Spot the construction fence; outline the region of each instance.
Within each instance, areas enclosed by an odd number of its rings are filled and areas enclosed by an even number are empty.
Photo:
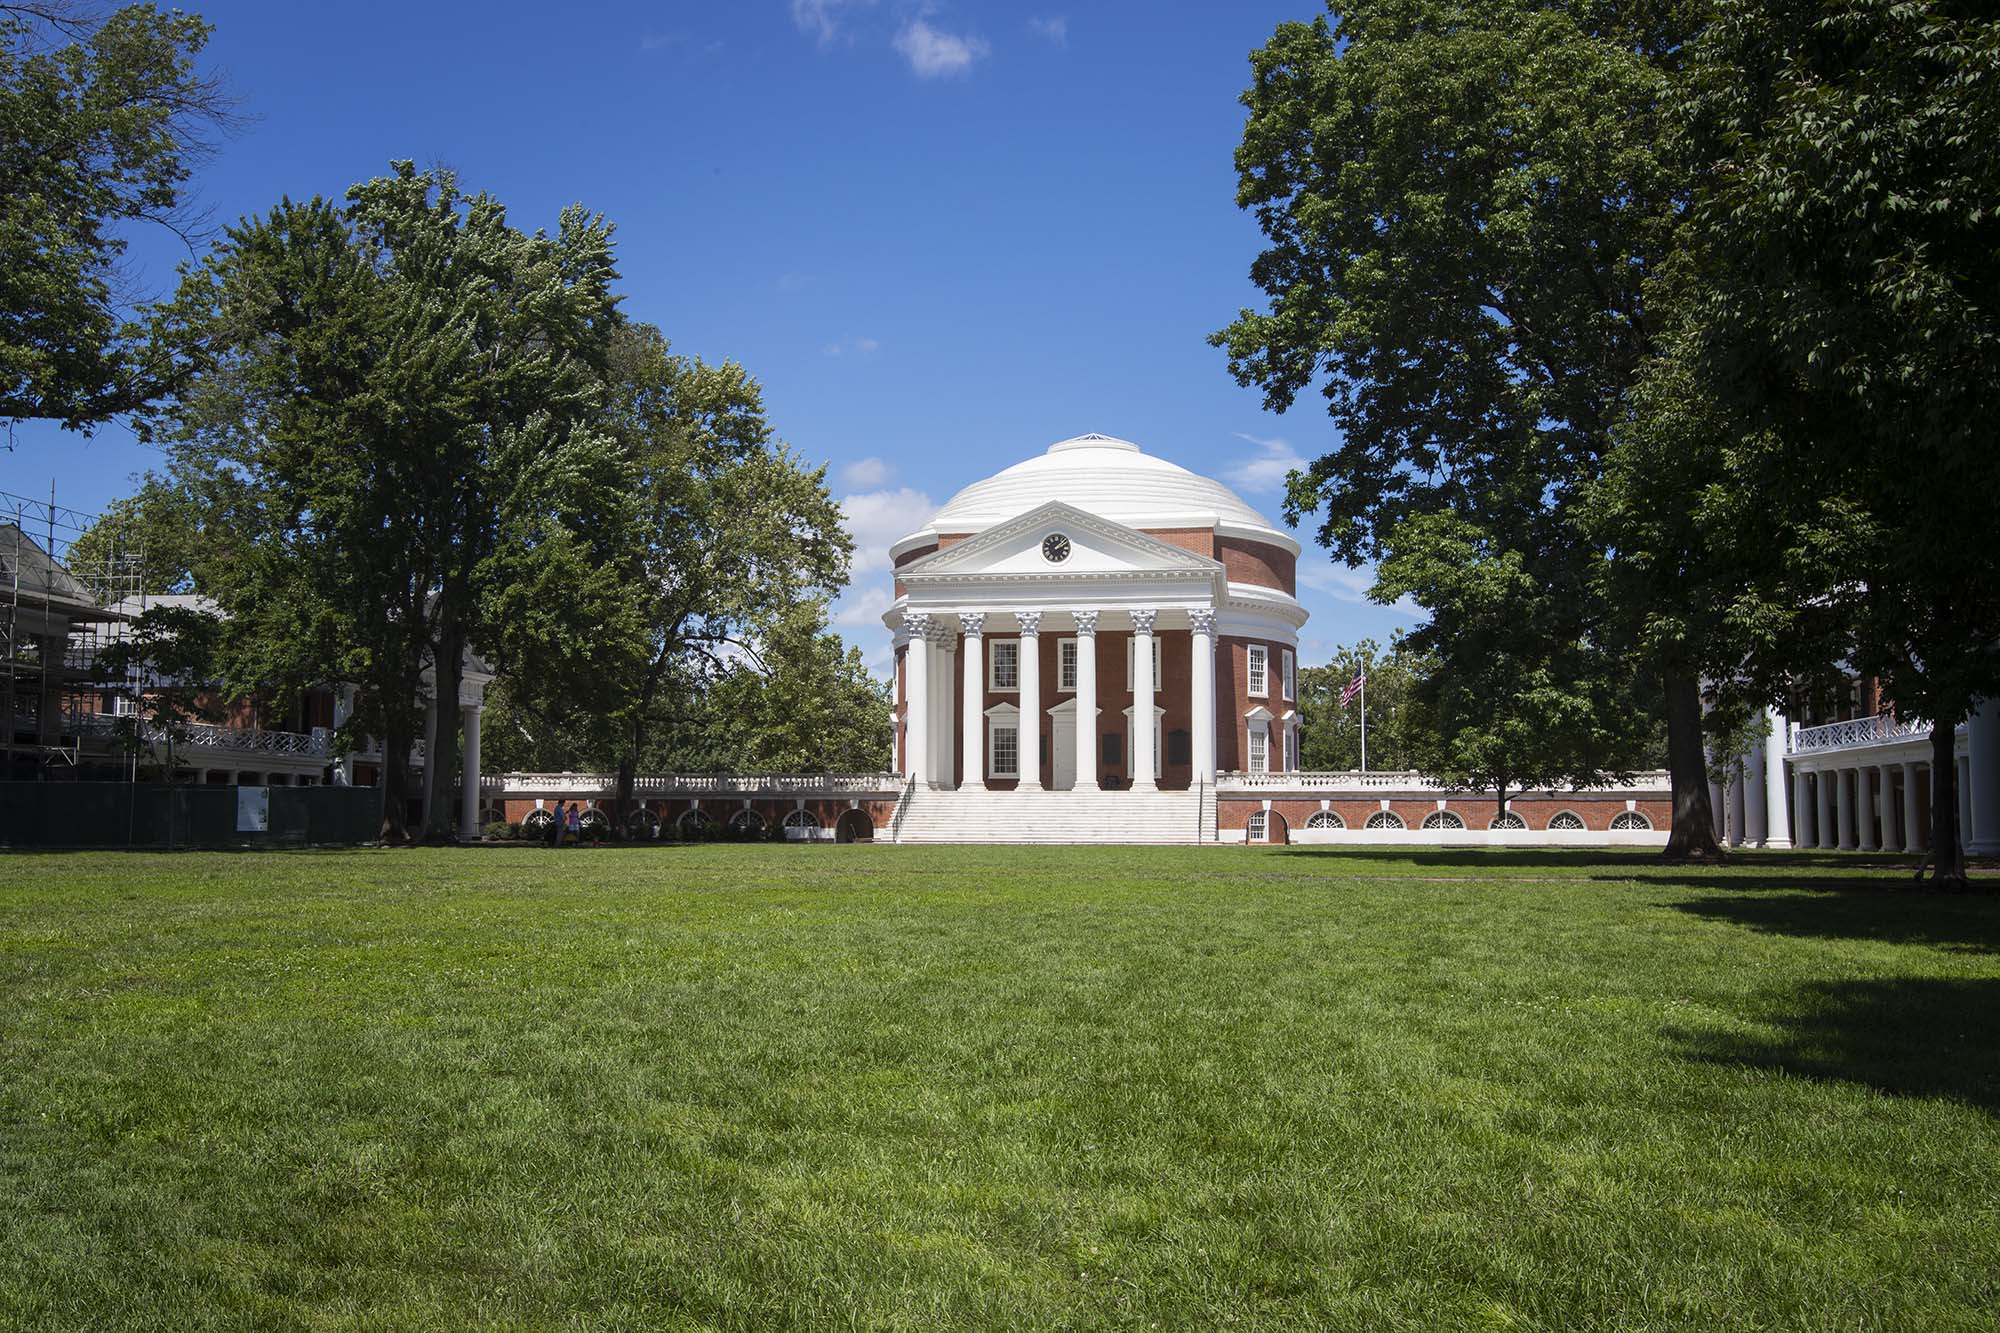
[[[101,782],[0,782],[0,848],[128,848],[161,849],[348,845],[374,841],[379,834],[382,794],[378,788],[339,786],[288,787]]]

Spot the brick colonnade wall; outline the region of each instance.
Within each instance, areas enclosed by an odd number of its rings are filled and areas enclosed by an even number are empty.
[[[1551,818],[1565,811],[1577,814],[1589,831],[1609,831],[1612,820],[1630,807],[1646,817],[1655,831],[1665,832],[1671,824],[1671,798],[1665,795],[1632,798],[1613,792],[1558,795],[1539,794],[1511,799],[1510,810],[1521,817],[1531,831],[1546,831]],[[1264,798],[1229,793],[1218,800],[1217,821],[1219,830],[1244,830],[1254,812],[1264,809]],[[1382,809],[1383,798],[1344,795],[1328,798],[1327,808],[1340,817],[1348,829],[1363,829],[1367,819]],[[1485,830],[1496,814],[1493,801],[1472,796],[1448,796],[1444,808],[1458,815],[1468,830]],[[1272,797],[1270,806],[1291,832],[1304,829],[1309,818],[1322,809],[1319,798]],[[1423,820],[1438,810],[1438,797],[1390,796],[1388,808],[1410,829],[1420,829]]]

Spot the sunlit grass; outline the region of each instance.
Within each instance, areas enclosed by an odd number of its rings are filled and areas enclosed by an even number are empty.
[[[1330,854],[1321,849],[980,849],[799,846],[0,858],[0,1327],[1157,1326],[1989,1328],[2000,1303],[2000,899],[1887,892],[1839,858],[1752,858],[1727,870],[1668,871],[1641,854]]]

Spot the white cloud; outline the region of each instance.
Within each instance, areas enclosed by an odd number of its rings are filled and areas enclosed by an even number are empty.
[[[908,487],[850,494],[840,501],[846,526],[856,545],[851,574],[858,581],[868,575],[886,573],[891,567],[889,548],[897,539],[923,529],[938,507],[927,494]]]
[[[892,465],[879,457],[869,457],[845,464],[839,470],[838,476],[841,486],[856,491],[884,487],[895,473]]]
[[[1380,606],[1368,596],[1377,579],[1373,565],[1354,568],[1316,559],[1308,555],[1302,558],[1297,568],[1297,580],[1303,587],[1326,595],[1337,601],[1361,605]],[[1385,608],[1414,620],[1422,620],[1426,613],[1406,594]]]
[[[1264,439],[1239,432],[1236,437],[1257,447],[1257,453],[1234,461],[1224,472],[1225,479],[1240,489],[1255,492],[1282,492],[1289,472],[1307,467],[1309,461],[1299,454],[1288,441],[1278,438]]]
[[[1064,15],[1044,18],[1032,17],[1028,18],[1028,26],[1031,33],[1057,46],[1066,46],[1067,42],[1068,21]]]
[[[991,51],[988,44],[977,36],[959,36],[933,28],[922,16],[909,21],[894,38],[892,45],[909,63],[914,73],[923,78],[934,78],[962,74]]]
[[[643,51],[653,51],[665,49],[676,45],[685,40],[685,34],[677,32],[649,32],[641,36],[640,46]]]
[[[822,350],[824,356],[837,357],[850,353],[862,356],[872,355],[880,350],[881,343],[872,337],[851,335],[836,342],[825,345]]]
[[[795,25],[822,45],[832,42],[839,32],[843,11],[871,6],[876,0],[791,0],[791,15]]]

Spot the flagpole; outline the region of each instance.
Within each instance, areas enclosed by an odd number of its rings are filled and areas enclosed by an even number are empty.
[[[1366,693],[1366,669],[1364,665],[1360,690],[1360,708],[1361,724],[1360,729],[1361,751],[1361,772],[1365,775],[1368,769],[1367,762]]]

